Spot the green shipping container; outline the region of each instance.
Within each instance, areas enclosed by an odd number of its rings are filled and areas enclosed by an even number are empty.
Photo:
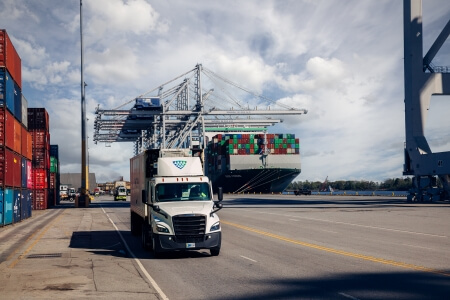
[[[56,173],[58,172],[57,167],[58,162],[56,158],[51,156],[50,159],[50,172],[52,173]]]

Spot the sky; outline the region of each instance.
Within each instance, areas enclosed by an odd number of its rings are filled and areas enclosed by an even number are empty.
[[[115,181],[122,177],[129,181],[129,160],[133,155],[133,145],[129,143],[113,143],[110,148],[92,141],[96,106],[106,109],[114,108],[192,69],[199,63],[222,76],[289,106],[309,110],[306,115],[283,117],[284,122],[269,129],[270,133],[294,133],[300,140],[302,171],[296,180],[309,181],[365,180],[380,182],[390,178],[402,178],[405,132],[404,115],[403,44],[403,1],[387,0],[372,1],[366,0],[245,0],[228,1],[208,0],[185,1],[177,0],[158,1],[142,0],[83,0],[84,80],[86,84],[87,127],[90,172],[96,173],[97,182]],[[0,5],[0,28],[6,29],[22,60],[22,92],[31,107],[45,107],[49,113],[51,144],[59,145],[60,173],[81,173],[80,0],[1,0]],[[425,134],[434,152],[450,150],[449,120],[445,113],[450,110],[449,98],[433,96]],[[449,0],[428,0],[423,2],[424,54],[450,19],[450,4]],[[450,41],[447,41],[433,61],[435,66],[450,66]]]

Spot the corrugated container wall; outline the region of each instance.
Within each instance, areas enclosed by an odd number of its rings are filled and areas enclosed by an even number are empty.
[[[14,110],[14,82],[12,78],[6,68],[0,67],[0,106],[7,107],[13,114]]]
[[[22,93],[22,123],[26,129],[27,127],[28,129],[28,102],[26,98],[25,98]]]
[[[0,29],[0,67],[5,67],[9,72],[14,80],[18,85],[21,90],[22,86],[21,60],[16,50],[13,45],[9,36],[5,29]]]

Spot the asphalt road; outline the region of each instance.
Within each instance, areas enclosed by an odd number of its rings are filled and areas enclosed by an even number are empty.
[[[450,202],[420,203],[406,203],[405,198],[348,196],[225,195],[224,208],[219,213],[222,224],[223,236],[221,254],[212,258],[208,251],[194,251],[169,254],[160,259],[155,259],[151,252],[142,251],[139,239],[130,235],[129,202],[113,202],[110,196],[98,197],[93,205],[102,207],[104,212],[116,226],[132,253],[141,263],[159,290],[169,299],[397,299],[448,299],[450,292]]]

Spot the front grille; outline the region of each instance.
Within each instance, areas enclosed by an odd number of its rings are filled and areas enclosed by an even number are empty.
[[[177,215],[172,218],[174,227],[175,235],[177,239],[189,238],[190,240],[193,238],[203,238],[206,231],[206,216],[202,215],[198,215],[192,214],[194,215]]]

